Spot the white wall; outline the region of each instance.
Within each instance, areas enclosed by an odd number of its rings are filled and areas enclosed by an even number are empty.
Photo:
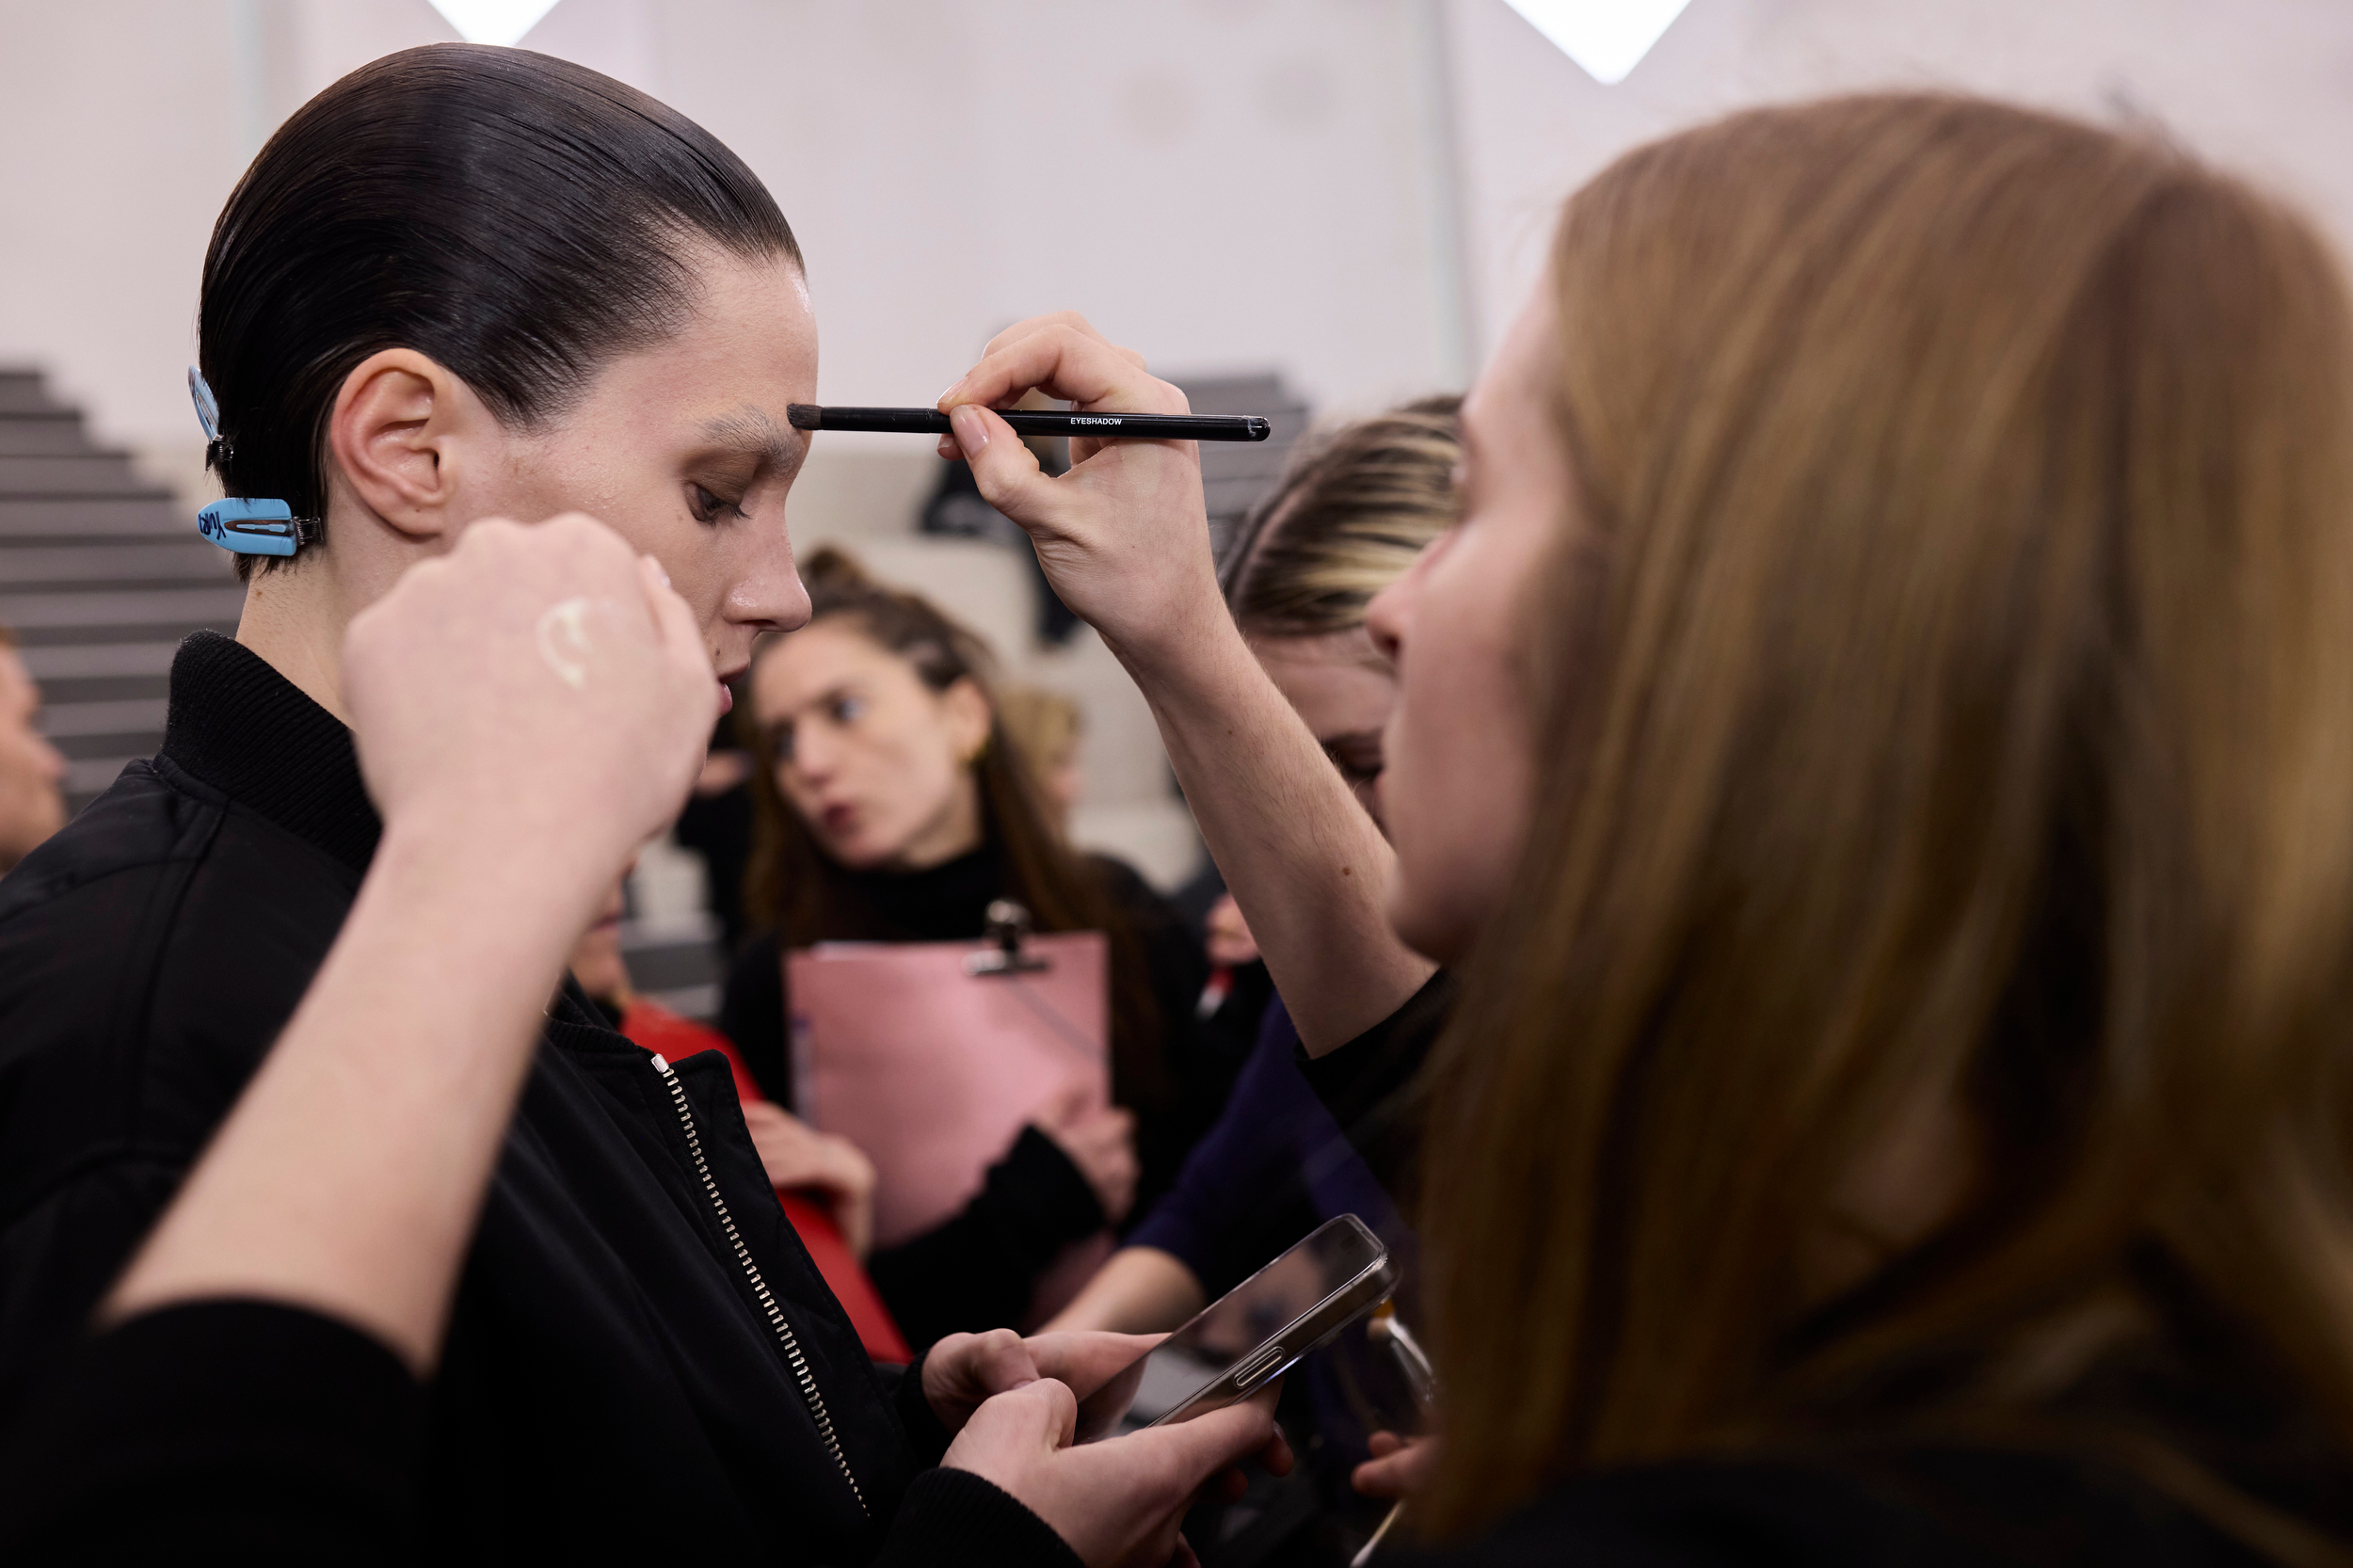
[[[1436,382],[1440,351],[1410,45],[1412,0],[1209,0],[1115,8],[1080,0],[1032,0],[1019,7],[829,0],[563,0],[526,41],[631,79],[713,129],[770,184],[805,246],[823,333],[822,395],[836,402],[927,402],[1003,323],[1048,309],[1078,309],[1175,370],[1278,367],[1321,405],[1424,392]],[[207,231],[260,131],[351,67],[400,47],[456,36],[423,0],[0,0],[0,129],[16,150],[0,171],[0,358],[50,365],[113,439],[142,447],[184,444],[193,433],[181,375],[191,355],[196,286]]]
[[[1652,137],[1750,104],[1888,87],[1929,87],[1983,92],[2107,120],[2153,120],[2182,142],[2301,200],[2346,245],[2353,242],[2353,4],[2332,0],[1694,0],[1632,73],[1617,87],[1600,87],[1498,0],[1444,0],[1454,57],[1460,168],[1477,337],[1490,350],[1540,273],[1552,214],[1560,199],[1622,152]]]
[[[1532,281],[1555,202],[1626,146],[1746,103],[1893,84],[1968,88],[2106,117],[2123,105],[2307,201],[2344,237],[2353,229],[2353,2],[2310,0],[1695,0],[1624,84],[1601,88],[1497,0],[1027,0],[1017,7],[919,0],[563,0],[526,41],[635,81],[714,129],[769,182],[805,242],[824,332],[823,395],[840,402],[926,399],[1000,323],[1038,310],[1076,307],[1172,369],[1278,366],[1323,408],[1360,408],[1440,384],[1462,368],[1448,333],[1466,312],[1475,347],[1490,346]],[[455,35],[423,0],[0,0],[0,359],[48,365],[112,438],[144,448],[186,447],[193,430],[179,376],[192,350],[195,283],[209,223],[262,132],[332,78],[378,53]],[[1452,202],[1433,178],[1428,54],[1433,15],[1450,68]],[[1467,288],[1455,292],[1437,218],[1459,211]]]

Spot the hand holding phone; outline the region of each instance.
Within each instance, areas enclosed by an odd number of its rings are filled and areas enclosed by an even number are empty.
[[[1178,1426],[1129,1433],[1112,1442],[1073,1444],[1077,1406],[1067,1386],[1048,1378],[991,1399],[979,1408],[943,1458],[943,1467],[968,1470],[990,1481],[1046,1521],[1090,1568],[1167,1563],[1176,1552],[1178,1528],[1195,1496],[1224,1470],[1257,1452],[1279,1475],[1290,1464],[1273,1421],[1271,1397],[1248,1400]]]
[[[1248,1399],[1386,1299],[1396,1285],[1396,1269],[1379,1238],[1353,1214],[1331,1220],[1207,1308],[1080,1402],[1076,1440],[1085,1442],[1109,1435],[1129,1417],[1155,1426],[1185,1421]]]

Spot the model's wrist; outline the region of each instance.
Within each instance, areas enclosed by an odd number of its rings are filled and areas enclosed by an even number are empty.
[[[404,812],[388,821],[370,873],[390,896],[428,904],[453,923],[481,922],[521,934],[545,929],[567,950],[619,874],[623,856],[600,852],[578,834],[557,835],[519,824],[488,823],[466,812]]]

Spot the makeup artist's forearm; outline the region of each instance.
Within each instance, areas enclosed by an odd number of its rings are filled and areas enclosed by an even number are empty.
[[[1401,944],[1388,920],[1385,896],[1394,855],[1309,731],[1257,664],[1221,609],[1219,620],[1169,654],[1127,659],[1152,709],[1185,796],[1310,1054],[1336,1048],[1394,1013],[1426,981],[1435,967]]]
[[[387,837],[341,935],[289,1026],[107,1304],[111,1320],[177,1301],[231,1294],[285,1301],[328,1313],[377,1335],[422,1373],[436,1358],[456,1270],[567,952],[592,895],[547,891],[544,857],[505,849],[407,840],[396,827]]]

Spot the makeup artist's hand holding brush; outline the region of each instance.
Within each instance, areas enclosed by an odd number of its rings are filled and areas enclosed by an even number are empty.
[[[1050,477],[991,406],[1011,403],[1033,389],[1073,404],[1074,409],[1173,414],[1190,411],[1184,392],[1149,374],[1140,354],[1112,344],[1077,313],[1064,312],[1017,323],[990,342],[980,363],[939,399],[955,430],[940,442],[943,456],[965,456],[984,498],[1030,533],[1049,579],[1065,604],[1097,629],[1122,660],[1149,666],[1225,617],[1210,550],[1197,448],[1192,441],[1070,440],[1070,472]]]
[[[1189,409],[1182,391],[1150,375],[1139,354],[1112,344],[1081,317],[1067,312],[1025,321],[999,335],[968,374],[938,400],[953,424],[941,455],[966,456],[984,499],[1030,533],[1046,573],[1062,600],[1097,630],[1150,702],[1180,785],[1310,1053],[1331,1049],[1387,1016],[1427,981],[1433,966],[1402,945],[1385,916],[1389,849],[1306,727],[1261,669],[1224,604],[1213,563],[1196,448],[1191,441],[1072,440],[1070,472],[1052,477],[990,408],[1010,405],[1034,388],[1083,410],[1178,414]]]

